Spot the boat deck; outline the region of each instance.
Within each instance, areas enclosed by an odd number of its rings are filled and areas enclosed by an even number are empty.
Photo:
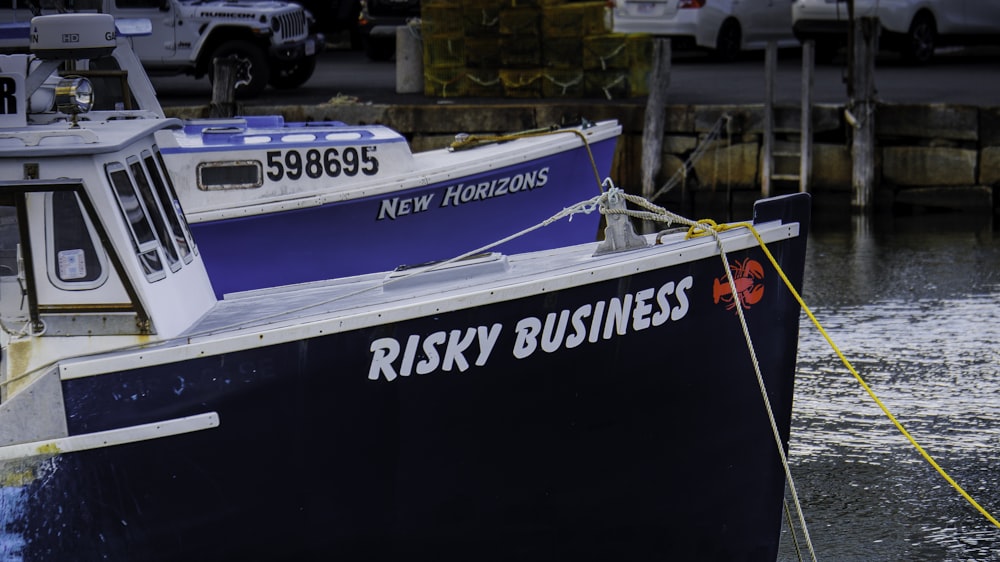
[[[659,245],[653,245],[655,236],[647,235],[648,248],[594,256],[598,242],[510,256],[495,254],[470,259],[463,263],[450,263],[438,269],[433,266],[417,267],[401,272],[377,273],[298,285],[294,291],[286,287],[269,288],[226,295],[219,304],[184,336],[190,340],[233,329],[253,331],[287,328],[313,323],[326,325],[332,322],[338,331],[386,322],[386,317],[399,313],[398,321],[430,309],[440,312],[576,285],[598,282],[621,274],[622,270],[637,272],[717,255],[716,243],[710,236],[686,240],[683,231],[664,236]],[[798,224],[783,224],[776,221],[755,226],[766,243],[797,236]],[[756,241],[747,229],[735,229],[721,234],[726,251],[734,251],[755,246]],[[386,302],[398,305],[387,309]]]

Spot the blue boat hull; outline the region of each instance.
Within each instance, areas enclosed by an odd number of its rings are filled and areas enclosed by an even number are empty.
[[[367,197],[296,210],[190,224],[217,295],[240,291],[354,275],[454,257],[495,242],[549,218],[553,209],[563,209],[601,193],[588,152],[582,148],[465,178],[376,197]],[[600,216],[597,212],[562,220],[494,248],[505,253],[532,251],[594,241],[599,231]],[[590,147],[601,178],[608,177],[617,138],[592,143]]]
[[[714,282],[725,275],[717,256],[625,278],[387,325],[158,366],[62,381],[71,434],[81,434],[215,411],[221,422],[215,429],[50,458],[43,478],[4,492],[8,554],[15,560],[428,560],[776,560],[785,483],[775,443],[736,313],[714,294]],[[729,261],[764,263],[761,298],[745,311],[784,448],[789,438],[799,308],[758,248],[732,253]],[[674,281],[673,305],[688,307],[684,316],[638,330],[635,325],[570,346],[568,332],[551,338],[551,348],[529,351],[511,328],[523,320],[613,301]],[[487,361],[478,364],[474,346],[467,349],[468,368],[441,364],[425,373],[392,378],[372,367],[373,342],[390,338],[406,343],[410,337],[498,324],[504,326]],[[769,246],[796,287],[801,287],[808,222],[801,205],[784,219],[800,221],[800,236]],[[776,218],[790,209],[777,207],[761,219]]]

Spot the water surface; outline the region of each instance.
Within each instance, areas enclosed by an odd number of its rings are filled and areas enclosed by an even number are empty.
[[[917,441],[980,505],[1000,519],[1000,236],[989,217],[953,214],[898,218],[844,219],[837,223],[812,228],[803,297],[825,329],[877,395]],[[802,319],[790,456],[791,468],[818,560],[846,561],[941,561],[1000,560],[1000,530],[974,509],[920,455],[887,418],[841,362],[805,314]],[[797,560],[794,543],[786,528],[779,560]]]

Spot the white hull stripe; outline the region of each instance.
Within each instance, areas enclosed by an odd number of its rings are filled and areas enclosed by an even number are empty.
[[[424,316],[508,301],[534,294],[550,293],[565,289],[676,265],[718,255],[716,243],[710,236],[685,241],[674,249],[665,250],[663,246],[603,256],[598,266],[590,270],[574,269],[568,273],[555,272],[545,276],[536,274],[517,279],[514,285],[491,285],[476,290],[462,291],[458,299],[453,293],[403,301],[387,308],[366,304],[361,311],[318,312],[312,317],[297,317],[251,328],[188,338],[186,345],[144,349],[122,354],[93,358],[83,358],[60,364],[60,379],[67,380],[223,354],[409,320]],[[756,226],[765,243],[792,238],[799,235],[798,223],[782,224],[776,222]],[[731,230],[723,234],[723,245],[727,253],[758,246],[757,241],[749,231]]]
[[[0,447],[0,462],[42,456],[54,455],[66,453],[113,446],[155,439],[219,427],[220,419],[215,411],[202,414],[123,428],[53,439]]]

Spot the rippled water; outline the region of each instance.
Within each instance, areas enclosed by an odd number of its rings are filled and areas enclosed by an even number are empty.
[[[988,217],[949,216],[855,219],[844,218],[841,224],[815,227],[811,235],[803,297],[828,333],[880,399],[927,452],[985,509],[1000,519],[1000,235]],[[812,323],[803,314],[796,385],[790,457],[792,472],[818,560],[914,560],[943,561],[1000,560],[1000,530],[979,513],[928,464],[887,418],[840,361]],[[792,535],[785,530],[779,560],[797,560]]]

